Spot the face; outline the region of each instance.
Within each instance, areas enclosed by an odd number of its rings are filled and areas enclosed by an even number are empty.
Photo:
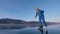
[[[37,13],[39,9],[36,9],[36,11]]]

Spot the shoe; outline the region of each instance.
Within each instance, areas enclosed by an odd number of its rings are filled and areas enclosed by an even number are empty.
[[[43,31],[43,26],[41,26],[43,25],[39,26],[39,30],[42,31]]]
[[[47,24],[44,25],[47,27]]]

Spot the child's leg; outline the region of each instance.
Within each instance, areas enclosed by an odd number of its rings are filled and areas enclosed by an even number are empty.
[[[43,31],[43,25],[41,19],[41,17],[39,17],[39,25],[40,31]]]
[[[42,24],[41,17],[39,17],[39,24],[41,27]]]
[[[47,27],[47,23],[45,22],[45,18],[46,17],[42,16],[42,20],[44,25]]]

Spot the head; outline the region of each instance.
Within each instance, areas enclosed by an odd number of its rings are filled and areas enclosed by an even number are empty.
[[[37,7],[35,9],[38,13],[39,8]]]

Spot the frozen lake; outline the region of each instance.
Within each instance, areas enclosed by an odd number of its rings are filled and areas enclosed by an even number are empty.
[[[37,29],[40,27],[26,27],[28,28],[16,29],[0,29],[0,34],[40,34],[41,32]],[[60,34],[60,25],[51,25],[53,26],[48,26],[47,30],[48,28],[48,34]],[[46,30],[44,26],[44,32],[45,34],[45,30]]]

